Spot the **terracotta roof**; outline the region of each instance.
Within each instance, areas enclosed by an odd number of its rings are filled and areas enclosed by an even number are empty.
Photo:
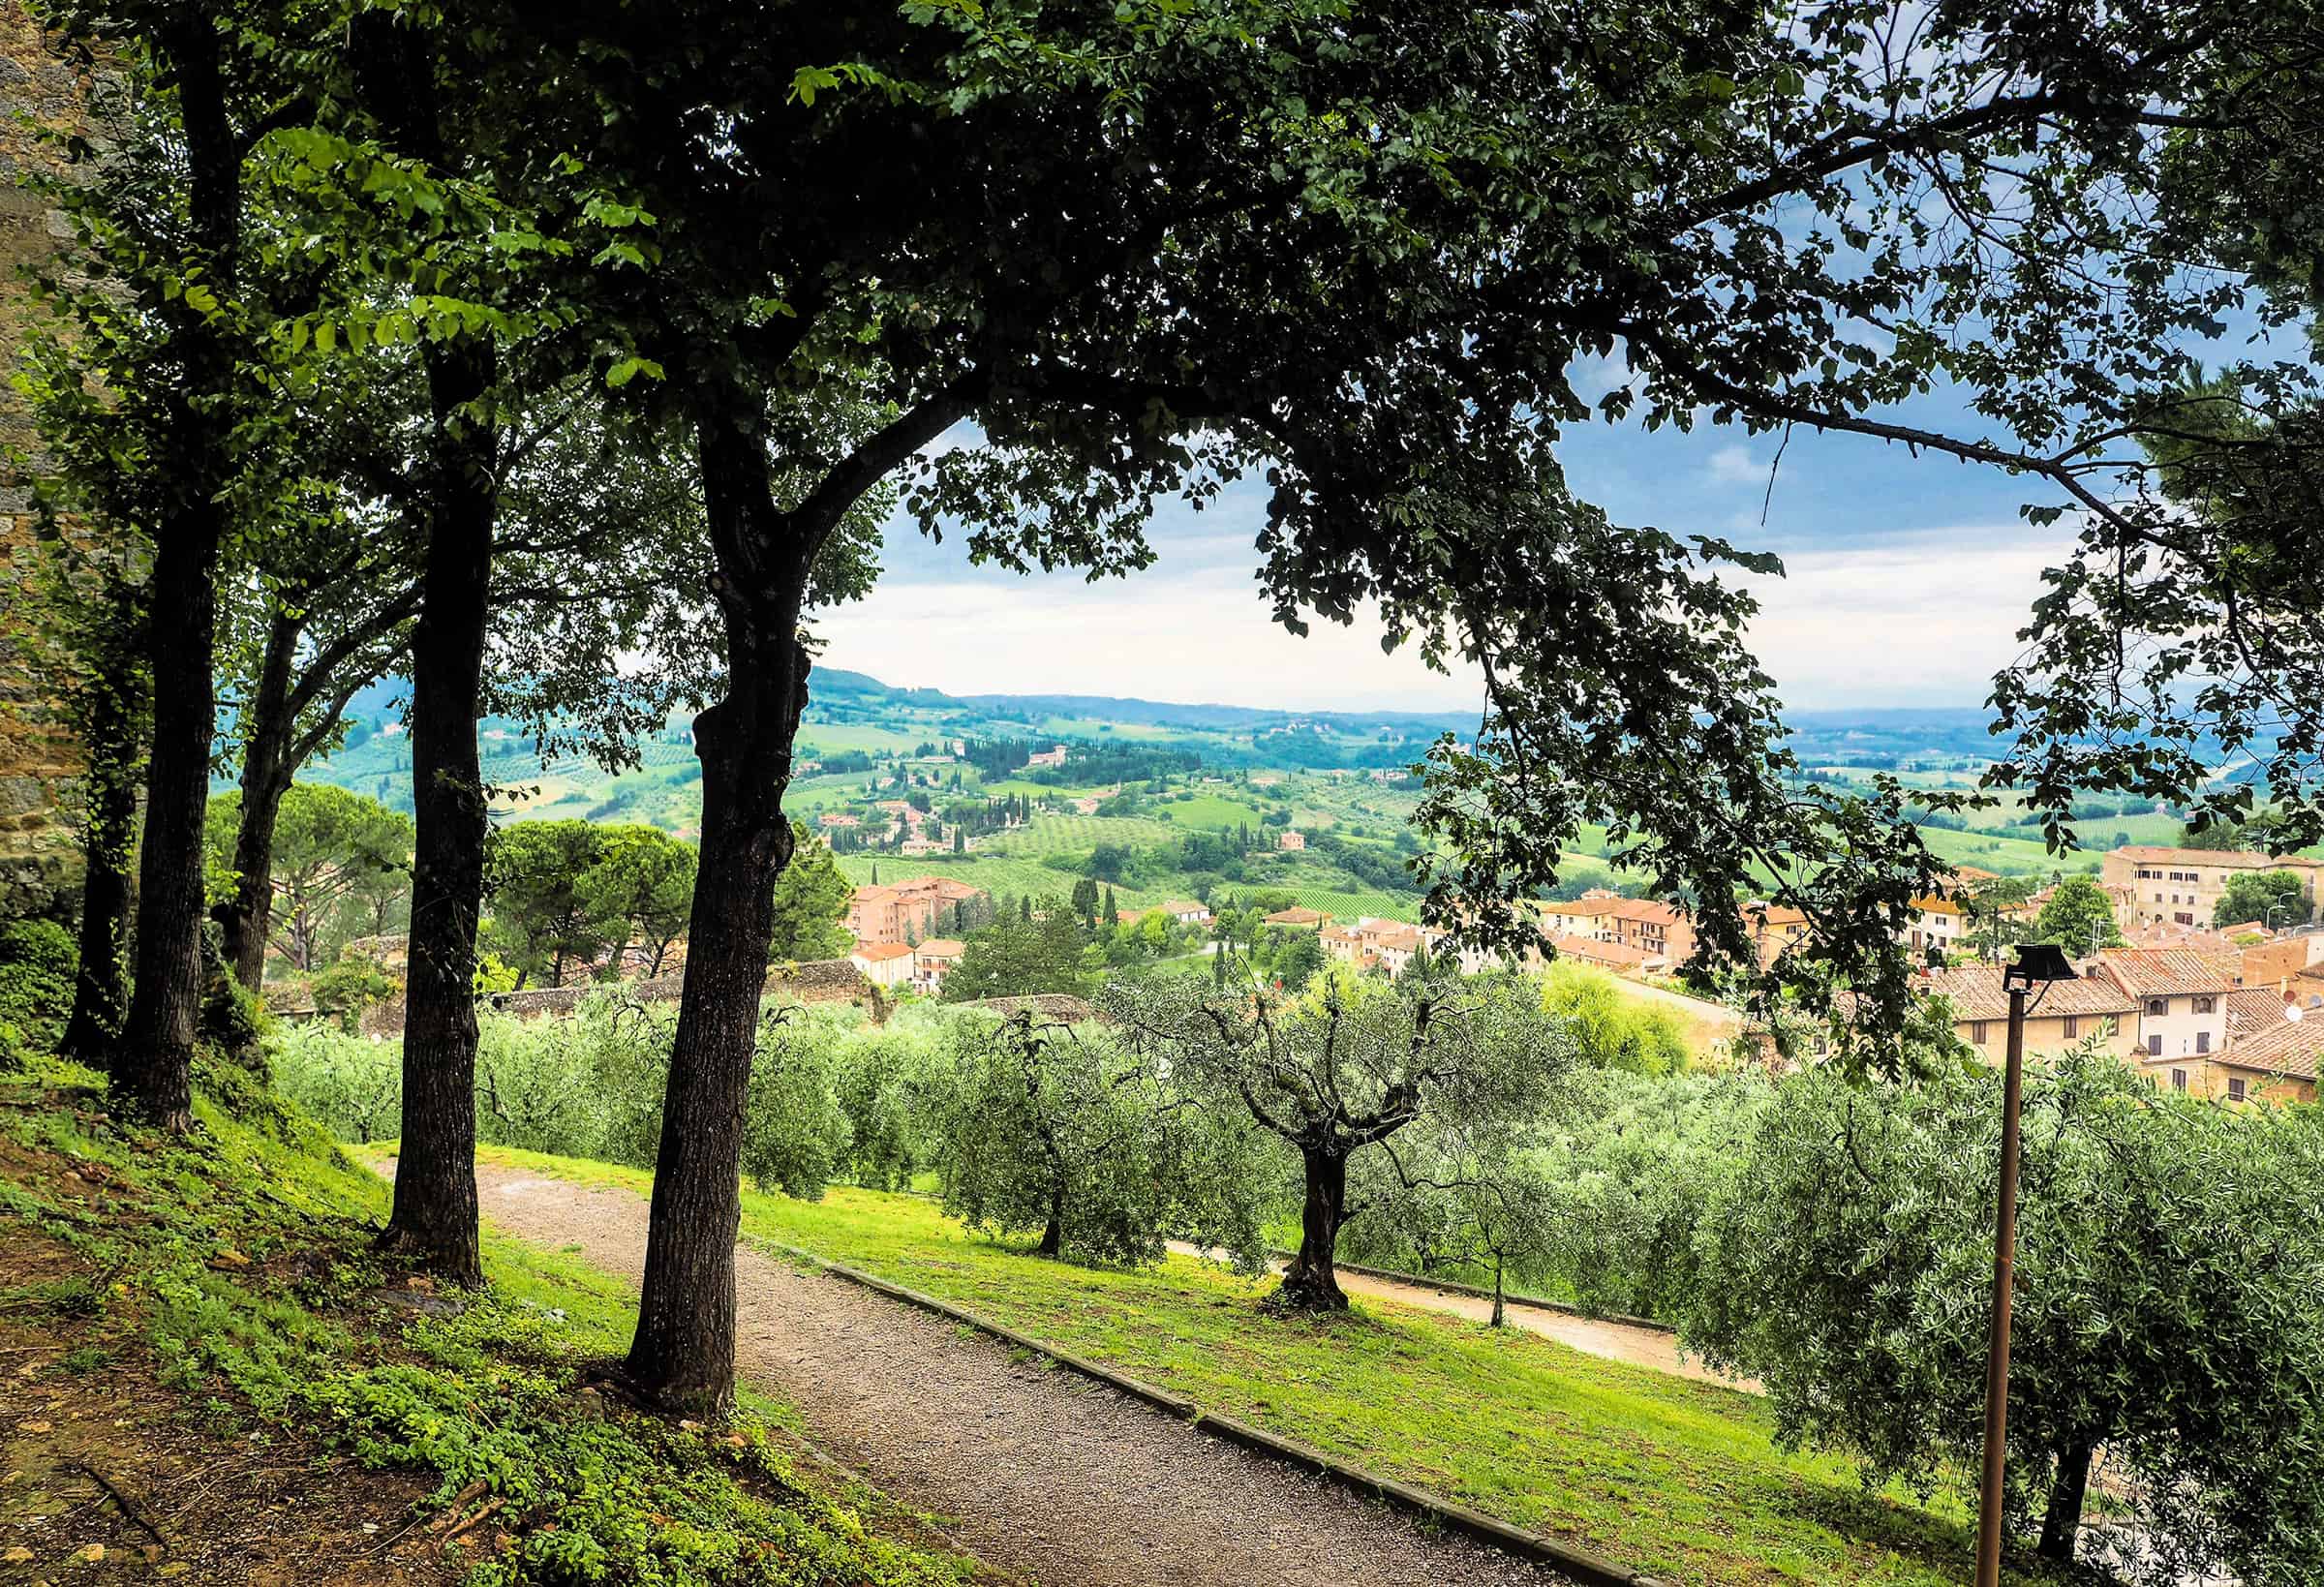
[[[1320,925],[1329,918],[1323,912],[1301,906],[1295,906],[1269,914],[1265,918],[1266,923],[1283,925]]]
[[[2272,1029],[2282,1022],[2286,998],[2272,987],[2239,989],[2228,993],[2225,1000],[2230,1042]],[[2293,1001],[2304,1002],[2303,998],[2294,997]]]
[[[1209,914],[1208,907],[1199,901],[1187,900],[1167,900],[1161,907],[1164,911],[1173,915],[1189,914]]]
[[[2106,949],[2094,966],[2099,973],[2110,976],[2133,997],[2161,996],[2232,991],[2239,977],[2240,962],[2232,957],[2185,948]]]
[[[2280,1074],[2291,1078],[2314,1081],[2318,1076],[2319,1057],[2324,1055],[2324,1012],[2309,1015],[2297,1022],[2279,1018],[2274,1026],[2235,1040],[2223,1053],[2214,1055],[2214,1060],[2227,1066],[2263,1074]]]
[[[1339,942],[1355,943],[1361,940],[1360,933],[1352,928],[1335,926],[1322,928],[1318,935],[1323,939]]]
[[[1915,913],[1932,913],[1953,915],[1961,915],[1967,913],[1962,905],[1942,897],[1933,895],[1915,899],[1911,906]]]
[[[1420,948],[1422,940],[1418,927],[1402,926],[1381,930],[1375,933],[1377,943],[1380,947],[1411,952]]]
[[[1926,992],[1946,996],[1958,1020],[1981,1022],[2007,1019],[2009,1001],[2003,984],[2003,968],[1998,965],[1976,964],[1932,972],[1919,983]],[[2106,978],[2084,976],[2071,981],[2052,983],[2029,999],[2029,1012],[2039,1018],[2110,1016],[2134,1012],[2138,1003]]]
[[[1608,942],[1570,935],[1562,935],[1550,938],[1550,944],[1558,956],[1628,968],[1639,967],[1656,956],[1619,942]]]
[[[1540,909],[1543,914],[1575,918],[1593,918],[1617,912],[1617,906],[1628,901],[1617,897],[1608,895],[1599,895],[1564,901],[1542,902]]]
[[[1746,906],[1746,913],[1756,918],[1763,926],[1782,926],[1806,925],[1807,918],[1804,912],[1794,907],[1756,902]]]
[[[958,939],[933,938],[925,940],[918,945],[916,952],[918,956],[925,958],[959,958],[964,951],[964,943]]]
[[[1605,912],[1617,919],[1667,925],[1683,924],[1688,918],[1686,912],[1664,901],[1642,899],[1619,899]]]
[[[2193,849],[2161,845],[2134,845],[2113,849],[2113,854],[2137,862],[2158,862],[2246,870],[2315,868],[2320,862],[2297,856],[2272,856],[2255,851]]]
[[[851,951],[851,957],[878,962],[908,955],[914,951],[912,945],[905,943],[881,942],[877,943],[859,943]]]

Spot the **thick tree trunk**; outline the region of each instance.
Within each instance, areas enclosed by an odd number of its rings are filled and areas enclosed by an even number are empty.
[[[1061,1185],[1052,1191],[1049,1211],[1037,1254],[1049,1258],[1059,1258],[1062,1253],[1066,1195]]]
[[[477,1034],[474,976],[487,819],[476,737],[497,501],[497,430],[459,413],[497,384],[497,361],[490,345],[469,345],[431,354],[427,364],[436,423],[429,493],[429,539],[412,654],[412,747],[415,825],[413,901],[408,952],[402,1128],[393,1209],[382,1244],[416,1258],[456,1284],[480,1284],[474,1152],[474,1083]]]
[[[238,881],[233,895],[213,910],[223,931],[222,955],[237,981],[252,992],[261,992],[271,921],[273,843],[279,811],[292,778],[290,741],[294,724],[290,700],[293,662],[303,624],[280,610],[273,617],[245,724],[246,741],[240,787],[241,799],[233,862]]]
[[[138,725],[143,714],[141,674],[133,664],[104,667],[105,676],[96,679],[83,728],[89,757],[83,841],[85,866],[74,1002],[59,1048],[67,1055],[98,1067],[108,1067],[126,1012],[129,992],[125,961],[134,898],[128,868],[138,813]]]
[[[2069,1446],[2059,1452],[2057,1471],[2045,1512],[2037,1551],[2041,1558],[2063,1564],[2071,1564],[2086,1499],[2094,1450],[2089,1443]]]
[[[1335,1239],[1344,1217],[1346,1185],[1346,1155],[1320,1149],[1303,1149],[1304,1190],[1301,1217],[1301,1245],[1285,1274],[1276,1297],[1284,1305],[1303,1310],[1342,1310],[1349,1304],[1335,1278]]]
[[[219,531],[215,509],[206,503],[190,503],[157,537],[148,631],[153,695],[153,740],[147,774],[148,801],[140,864],[134,988],[128,1016],[112,1065],[114,1088],[128,1109],[175,1132],[191,1127],[191,1073],[202,987],[201,929],[204,918],[204,827],[215,704],[211,664]]]
[[[739,1174],[743,1117],[772,938],[774,884],[793,852],[793,833],[780,804],[790,774],[792,746],[806,703],[810,658],[796,636],[812,547],[788,543],[772,515],[763,448],[755,437],[707,423],[702,428],[700,464],[728,642],[729,692],[696,718],[693,737],[703,769],[700,862],[657,1154],[639,1320],[627,1367],[640,1392],[669,1409],[715,1413],[731,1402],[735,1337],[734,1243],[739,1223]],[[784,559],[779,569],[766,565],[771,552]]]

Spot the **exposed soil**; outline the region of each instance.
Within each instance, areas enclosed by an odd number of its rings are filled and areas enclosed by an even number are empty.
[[[798,1409],[815,1441],[902,1501],[947,1516],[955,1543],[989,1563],[1059,1587],[1461,1587],[1558,1581],[1553,1574],[1464,1540],[1425,1533],[1403,1514],[1281,1464],[1221,1443],[1124,1396],[1063,1371],[1017,1359],[1006,1346],[834,1277],[802,1272],[746,1248],[738,1249],[739,1371]],[[642,1271],[648,1205],[627,1189],[584,1186],[479,1163],[484,1214],[504,1231],[550,1247],[577,1246],[589,1262],[632,1276]]]
[[[461,1579],[472,1558],[413,1522],[414,1504],[432,1485],[400,1475],[363,1471],[314,1440],[277,1428],[248,1433],[155,1380],[140,1339],[77,1297],[106,1279],[63,1244],[12,1220],[0,1222],[0,1582],[49,1582],[64,1587],[173,1579],[278,1587],[323,1582],[358,1587],[429,1587]]]

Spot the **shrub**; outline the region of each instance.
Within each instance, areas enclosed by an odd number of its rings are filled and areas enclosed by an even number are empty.
[[[71,1010],[77,955],[72,935],[64,927],[46,920],[20,920],[0,923],[0,1024],[13,1027],[15,1040],[23,1046],[45,1050],[52,1048]]]

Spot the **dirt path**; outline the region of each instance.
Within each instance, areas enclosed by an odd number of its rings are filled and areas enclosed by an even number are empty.
[[[739,1372],[796,1406],[816,1442],[902,1501],[948,1517],[961,1546],[993,1564],[1059,1587],[1460,1587],[1558,1581],[1556,1576],[1460,1539],[1425,1536],[1400,1514],[1280,1464],[1223,1444],[1113,1391],[1062,1371],[1015,1362],[1002,1345],[834,1277],[804,1273],[747,1249],[738,1250]],[[577,1246],[590,1263],[634,1277],[642,1270],[648,1205],[626,1188],[593,1188],[479,1163],[483,1215],[505,1232],[549,1247]]]
[[[1756,1380],[1730,1378],[1707,1368],[1698,1359],[1681,1357],[1675,1336],[1660,1330],[1512,1302],[1505,1311],[1507,1325],[1552,1338],[1583,1353],[1701,1381],[1722,1384],[1756,1392],[1760,1388]],[[1486,1322],[1491,1317],[1490,1299],[1354,1272],[1342,1267],[1336,1276],[1344,1292]],[[1173,1248],[1194,1256],[1196,1248],[1175,1242]]]

